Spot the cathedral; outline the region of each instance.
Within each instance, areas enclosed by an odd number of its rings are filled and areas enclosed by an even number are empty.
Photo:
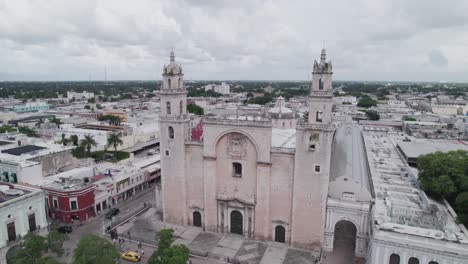
[[[258,116],[220,115],[203,117],[202,135],[193,136],[190,117],[186,110],[187,94],[183,81],[184,73],[182,67],[176,62],[174,52],[170,56],[170,63],[163,68],[160,104],[161,189],[156,190],[157,200],[162,201],[163,220],[170,223],[196,226],[205,231],[239,235],[249,239],[280,242],[296,248],[320,250],[323,258],[342,257],[341,261],[332,263],[351,263],[352,258],[372,264],[388,263],[393,264],[457,264],[468,263],[468,230],[457,222],[454,212],[449,205],[431,199],[419,188],[417,176],[404,160],[395,145],[402,133],[392,128],[357,124],[349,119],[344,121],[332,120],[332,63],[326,59],[326,51],[322,50],[320,60],[314,62],[306,118],[299,118],[295,112],[285,106],[283,97],[277,98],[275,106],[264,115]],[[337,248],[347,248],[346,254],[339,256]]]
[[[190,134],[190,120],[186,110],[186,92],[183,81],[184,74],[181,65],[176,63],[174,53],[171,53],[170,62],[163,70],[163,81],[160,93],[161,110],[160,114],[163,216],[165,221],[178,224],[199,226],[208,231],[239,234],[247,238],[284,242],[302,248],[312,248],[321,245],[323,240],[326,205],[329,181],[330,151],[333,133],[332,117],[332,63],[326,60],[326,51],[322,50],[320,61],[314,63],[310,91],[308,120],[304,122],[297,120],[291,110],[284,106],[284,100],[279,99],[276,107],[271,109],[268,117],[205,117],[203,127],[203,141],[192,141]]]

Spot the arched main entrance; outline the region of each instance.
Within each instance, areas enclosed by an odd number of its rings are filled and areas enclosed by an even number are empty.
[[[236,234],[243,235],[243,217],[241,213],[239,211],[235,210],[231,212],[230,221],[230,225],[231,229],[230,232]]]
[[[276,242],[285,243],[285,228],[283,226],[279,225],[275,227],[275,240]]]
[[[193,213],[193,226],[200,227],[202,226],[201,220],[201,216],[200,212],[196,211],[194,212]]]
[[[354,259],[355,255],[356,242],[357,228],[352,222],[344,220],[340,220],[342,221],[337,222],[335,226],[334,233],[333,250],[333,254],[337,259],[343,263],[349,263],[349,259],[350,260]]]

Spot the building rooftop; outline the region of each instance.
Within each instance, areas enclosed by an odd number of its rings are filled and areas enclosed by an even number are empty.
[[[404,154],[407,158],[416,158],[423,155],[439,151],[446,152],[456,150],[464,150],[468,151],[468,142],[456,140],[439,140],[417,139],[413,139],[409,142],[405,141],[398,141],[397,144],[399,148]]]
[[[393,136],[398,136],[398,134],[384,130],[365,127],[363,132],[364,140],[375,197],[375,203],[373,215],[375,227],[382,231],[395,232],[404,234],[468,244],[468,235],[465,228],[457,223],[452,209],[447,206],[429,198],[418,186],[417,177],[399,154],[394,143]]]
[[[341,199],[349,199],[366,202],[370,202],[372,198],[368,166],[366,154],[364,148],[361,129],[356,123],[344,123],[336,129],[333,139],[331,157],[330,179],[329,195],[334,198]]]
[[[18,156],[24,154],[34,152],[39,150],[46,149],[45,147],[33,145],[24,145],[26,146],[22,146],[14,148],[6,149],[1,152],[4,153],[5,153]]]
[[[42,190],[37,188],[16,184],[0,183],[0,208],[3,207],[9,206],[15,203],[20,200],[29,198],[30,197],[42,192]]]

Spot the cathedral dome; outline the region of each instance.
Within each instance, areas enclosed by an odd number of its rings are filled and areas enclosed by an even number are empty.
[[[268,113],[271,118],[282,119],[290,119],[295,118],[295,115],[293,111],[289,108],[285,106],[285,99],[281,96],[277,98],[276,103],[274,108],[269,109]]]
[[[175,56],[174,51],[171,51],[170,57],[170,61],[169,65],[165,65],[163,69],[163,73],[166,75],[173,75],[182,74],[182,67],[178,64],[175,61]]]

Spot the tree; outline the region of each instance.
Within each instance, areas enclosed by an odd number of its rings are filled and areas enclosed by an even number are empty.
[[[369,120],[373,120],[375,121],[380,119],[380,114],[379,116],[378,112],[371,110],[366,110],[365,113]]]
[[[65,147],[67,145],[68,139],[67,141],[65,133],[62,133],[61,138],[61,142]]]
[[[196,115],[203,115],[204,113],[204,109],[201,107],[193,103],[192,104],[188,104],[187,107],[187,111],[190,113],[192,113]]]
[[[157,241],[159,239],[158,248],[151,256],[148,261],[148,264],[185,264],[188,259],[189,255],[189,251],[187,247],[183,245],[176,245],[170,246],[174,240],[173,235],[174,231],[171,229],[164,229],[160,231],[156,237]]]
[[[36,130],[30,128],[25,126],[21,126],[18,128],[18,132],[26,135],[29,137],[39,137],[39,135],[38,135]]]
[[[41,127],[41,126],[44,122],[42,118],[38,119],[40,120],[34,125],[39,128]]]
[[[418,178],[421,188],[429,195],[437,199],[446,199],[456,210],[460,221],[467,225],[468,223],[468,151],[459,150],[457,151],[450,151],[446,153],[440,152],[432,153],[418,157],[417,162],[418,169],[419,171]]]
[[[95,98],[93,97],[94,98],[90,98],[86,101],[88,101],[88,103],[95,103]]]
[[[82,139],[80,145],[87,149],[87,153],[89,156],[91,152],[91,148],[97,146],[97,142],[95,141],[93,136],[91,135],[85,135],[84,139]]]
[[[58,129],[59,128],[60,128],[61,123],[62,124],[61,120],[57,118],[54,116],[53,117],[49,119],[50,124],[51,123],[55,123]]]
[[[100,104],[96,104],[96,108],[99,109],[103,109],[103,106]]]
[[[358,101],[357,106],[360,107],[369,108],[377,105],[377,101],[374,100],[370,97],[366,95],[367,96],[364,96]]]
[[[417,121],[416,118],[408,116],[404,116],[403,119],[403,121]]]
[[[108,240],[94,234],[85,234],[79,241],[77,246],[74,251],[73,260],[72,264],[96,264],[115,263],[119,256],[118,252],[115,246],[110,242]]]
[[[24,241],[20,244],[21,248],[18,252],[15,258],[15,263],[18,264],[58,264],[60,263],[50,256],[49,251],[56,254],[60,257],[63,253],[63,242],[69,238],[67,236],[56,231],[52,231],[45,237],[41,236],[31,233],[25,236]]]
[[[5,124],[1,126],[0,127],[0,133],[13,132],[17,130],[13,127],[9,125],[5,125]]]
[[[118,146],[123,144],[123,142],[121,138],[122,134],[120,133],[112,133],[109,137],[107,141],[108,146],[112,146],[113,147],[115,152],[117,152],[117,148]]]
[[[69,139],[73,144],[74,146],[78,146],[78,142],[79,140],[77,135],[73,134],[74,135],[71,135]]]
[[[91,106],[90,105],[86,105],[85,104],[84,109],[86,109],[90,110],[91,108]]]

